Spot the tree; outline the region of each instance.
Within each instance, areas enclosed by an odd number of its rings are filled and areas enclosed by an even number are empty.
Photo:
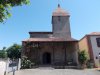
[[[7,51],[7,56],[12,59],[22,58],[21,57],[21,46],[22,45],[14,44],[8,48]]]
[[[7,47],[3,47],[2,51],[1,49],[0,52],[0,58],[6,58],[7,57],[6,48]]]
[[[25,4],[29,4],[30,0],[0,0],[0,21],[1,23],[5,21],[5,20],[11,16],[11,13],[8,11],[12,8],[10,7],[21,6],[24,4],[27,5]]]
[[[5,51],[4,50],[0,50],[0,58],[5,58]]]

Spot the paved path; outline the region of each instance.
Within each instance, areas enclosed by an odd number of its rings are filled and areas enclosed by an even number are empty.
[[[5,67],[6,67],[6,63],[4,61],[0,61],[0,75],[4,75]]]
[[[91,69],[87,70],[88,69],[82,70],[68,69],[59,69],[45,68],[37,68],[39,69],[35,69],[23,70],[17,71],[15,75],[100,75],[100,71],[94,70],[96,69],[93,69],[89,70]],[[10,75],[12,75],[12,73],[7,74]]]

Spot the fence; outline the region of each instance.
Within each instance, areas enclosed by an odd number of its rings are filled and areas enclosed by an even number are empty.
[[[5,74],[6,75],[10,72],[11,72],[15,71],[20,70],[21,66],[21,59],[12,60],[8,58],[6,63],[6,67]]]

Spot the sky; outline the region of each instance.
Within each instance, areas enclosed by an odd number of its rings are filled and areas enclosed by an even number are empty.
[[[8,47],[14,44],[14,43],[21,44],[22,40],[29,38],[29,33],[27,32],[34,31],[32,32],[37,31],[52,31],[52,25],[51,23],[52,13],[57,7],[58,3],[62,6],[60,7],[66,10],[66,11],[70,13],[70,21],[71,31],[72,37],[78,40],[79,40],[84,36],[92,32],[100,32],[100,0],[30,0],[30,5],[25,5],[12,8],[12,10],[10,12],[12,13],[12,17],[11,17],[7,20],[6,20],[4,24],[2,23],[0,23],[0,49],[2,49],[4,47]]]

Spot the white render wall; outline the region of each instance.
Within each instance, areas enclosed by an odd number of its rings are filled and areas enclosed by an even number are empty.
[[[97,43],[96,38],[100,37],[100,36],[91,36],[90,38],[92,47],[94,58],[95,64],[98,68],[100,65],[100,59],[99,55],[100,51],[100,47],[97,46]],[[98,59],[95,58],[98,57]]]

